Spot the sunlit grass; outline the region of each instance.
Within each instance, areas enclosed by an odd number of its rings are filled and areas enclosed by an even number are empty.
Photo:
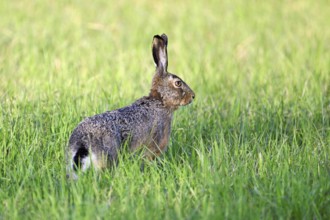
[[[146,1],[129,2],[85,1],[1,1],[0,7],[0,219],[226,219],[327,219],[330,215],[330,164],[329,160],[330,128],[330,30],[328,26],[330,6],[327,1],[250,1],[237,0],[200,2],[168,1],[164,2]],[[169,149],[162,157],[150,162],[124,152],[117,167],[99,172],[90,171],[84,174],[75,182],[66,180],[65,148],[72,130],[85,117],[127,105],[149,92],[154,66],[151,54],[152,35],[166,33],[169,37],[169,70],[183,78],[196,93],[196,102],[179,110],[175,114]],[[144,162],[144,171],[139,170]]]

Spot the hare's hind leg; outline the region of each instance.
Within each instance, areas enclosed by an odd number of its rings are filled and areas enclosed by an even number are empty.
[[[68,168],[67,166],[68,177],[73,179],[77,179],[77,171],[80,170],[84,173],[91,165],[95,170],[99,170],[116,164],[117,160],[117,152],[120,145],[119,139],[111,135],[108,135],[101,138],[94,138],[87,142],[77,141],[70,144],[68,151]]]

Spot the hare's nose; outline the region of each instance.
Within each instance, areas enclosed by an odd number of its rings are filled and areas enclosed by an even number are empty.
[[[196,98],[195,97],[195,95],[192,95],[192,99]]]

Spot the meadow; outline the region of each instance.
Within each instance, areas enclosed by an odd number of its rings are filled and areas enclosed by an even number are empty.
[[[107,1],[103,0],[89,1],[40,1],[0,1],[0,219],[237,219],[330,219],[330,4],[327,0],[273,1],[226,0],[222,1]],[[168,34],[169,71],[181,76],[197,94],[193,104],[180,109],[175,113],[170,144],[166,154],[154,161],[146,161],[138,155],[132,157],[129,152],[122,152],[117,167],[97,172],[92,170],[80,176],[79,181],[67,181],[65,151],[71,132],[80,121],[89,116],[128,105],[149,92],[154,66],[151,54],[151,45],[153,34]],[[144,162],[144,171],[139,169]]]

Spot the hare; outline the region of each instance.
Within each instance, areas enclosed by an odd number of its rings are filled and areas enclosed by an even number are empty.
[[[68,169],[70,172],[67,177],[77,178],[75,171],[79,168],[84,172],[92,163],[94,168],[103,168],[111,166],[117,163],[117,153],[126,142],[129,150],[133,151],[141,146],[145,146],[147,150],[143,153],[146,158],[153,159],[166,150],[170,137],[173,114],[180,106],[188,105],[193,101],[195,94],[185,82],[176,75],[167,72],[168,61],[167,48],[168,40],[167,35],[163,34],[160,36],[155,34],[152,44],[152,53],[156,68],[155,74],[152,81],[151,89],[149,95],[139,99],[132,104],[126,107],[89,117],[82,121],[74,130],[69,140],[68,152],[69,160]]]

